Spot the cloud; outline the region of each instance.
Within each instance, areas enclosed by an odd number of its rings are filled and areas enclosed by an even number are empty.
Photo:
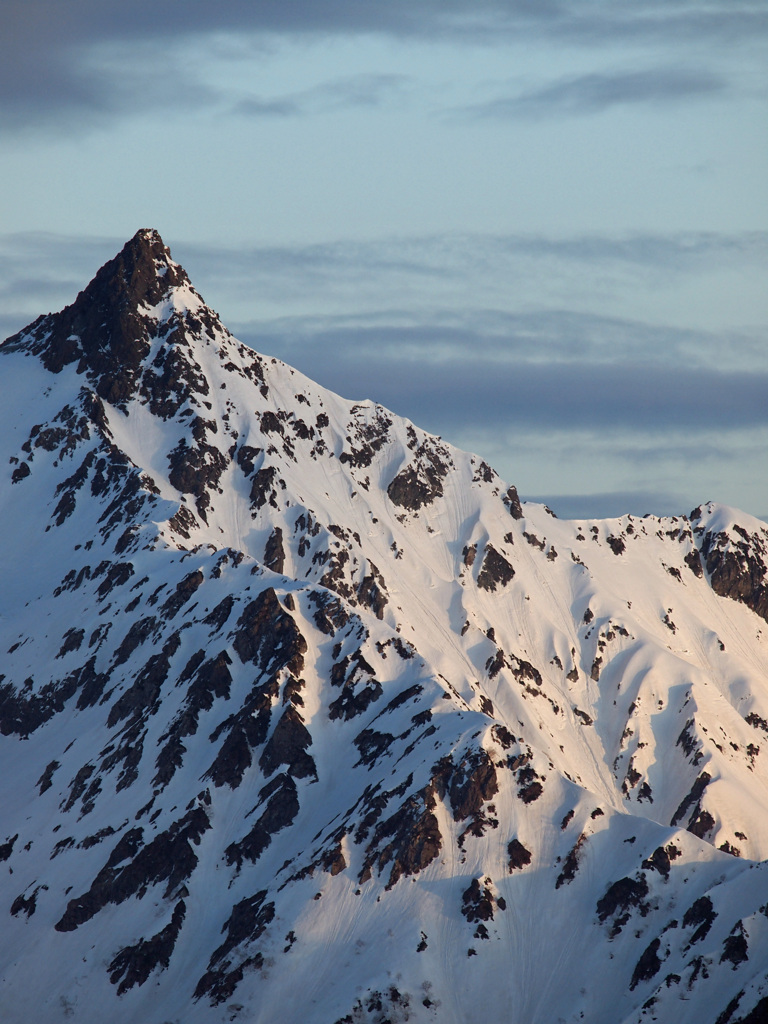
[[[176,110],[209,108],[218,102],[220,94],[202,81],[198,68],[191,67],[171,46],[163,47],[150,39],[128,43],[124,40],[103,44],[94,39],[78,41],[63,30],[61,38],[49,38],[49,32],[33,38],[17,40],[17,48],[0,34],[0,128],[22,136],[35,132],[41,125],[54,134],[69,136],[109,125],[119,116],[132,116],[152,109]]]
[[[503,119],[516,118],[539,118],[545,116],[567,116],[599,113],[617,106],[651,104],[655,105],[675,103],[724,94],[729,88],[728,82],[723,76],[707,70],[690,70],[674,67],[662,67],[628,71],[593,73],[564,77],[540,88],[494,99],[462,108],[456,112],[470,117]]]
[[[226,248],[183,244],[173,245],[183,262],[194,262],[209,279],[268,275],[273,282],[282,276],[296,281],[301,290],[309,283],[305,278],[311,276],[324,284],[341,275],[354,275],[355,280],[375,274],[405,274],[453,279],[518,261],[528,263],[533,260],[576,265],[625,266],[637,270],[688,272],[704,268],[752,264],[760,267],[768,257],[768,231],[757,230],[733,233],[717,232],[635,233],[620,235],[587,234],[564,236],[500,233],[459,233],[383,238],[366,242],[345,240],[315,244]]]
[[[526,333],[491,336],[469,328],[411,327],[350,327],[317,331],[299,340],[277,331],[237,332],[241,339],[260,351],[281,357],[317,381],[351,399],[370,398],[438,433],[469,429],[607,430],[658,434],[704,430],[727,431],[768,425],[768,368],[742,371],[693,364],[674,355],[683,340],[674,330],[624,322],[624,344],[616,343],[605,359],[603,339],[593,340],[595,329],[608,330],[609,323],[565,311],[525,315]],[[574,340],[566,324],[579,325],[584,337]],[[692,342],[685,331],[685,346]]]
[[[648,323],[604,310],[623,310],[614,297],[629,291],[635,299],[663,287],[689,285],[695,295],[702,275],[735,272],[742,278],[768,259],[768,232],[553,237],[544,235],[458,234],[289,246],[225,247],[171,242],[173,254],[186,268],[196,286],[233,331],[260,348],[309,365],[332,350],[349,365],[385,357],[399,363],[419,354],[429,361],[463,360],[468,353],[487,364],[506,361],[539,362],[558,360],[610,363],[630,358],[640,364],[747,367],[768,371],[768,345],[759,330],[707,330]],[[43,233],[0,234],[0,295],[7,332],[19,329],[40,313],[70,303],[99,266],[121,249],[124,239],[74,238]],[[247,319],[257,307],[265,311],[258,323]],[[592,310],[585,308],[584,296],[591,296]]]
[[[263,43],[374,34],[429,43],[448,40],[456,44],[512,42],[550,43],[601,48],[652,43],[678,52],[681,45],[739,45],[768,35],[768,13],[762,3],[716,0],[705,5],[685,0],[622,5],[605,0],[587,5],[566,4],[555,0],[395,0],[335,0],[330,4],[311,0],[220,0],[216,3],[182,3],[178,0],[135,0],[130,4],[106,3],[102,0],[70,0],[63,4],[45,0],[4,0],[0,36],[0,105],[4,127],[20,130],[39,124],[90,126],[150,104],[160,107],[215,100],[185,62],[171,68],[178,47],[201,41],[211,48],[222,35],[239,36]],[[605,84],[583,82],[582,104],[600,102]],[[666,91],[707,89],[707,81],[678,81],[668,81]],[[649,83],[626,81],[623,86],[635,95],[653,89]],[[262,100],[278,106],[262,113],[290,112],[290,101]],[[142,53],[156,47],[159,60],[142,62]],[[533,97],[529,101],[541,104],[546,97]]]
[[[313,88],[275,97],[250,97],[240,101],[233,108],[235,113],[253,117],[284,117],[305,116],[318,113],[331,112],[350,107],[375,107],[380,105],[390,96],[401,91],[409,80],[408,76],[397,74],[359,74],[322,82]]]

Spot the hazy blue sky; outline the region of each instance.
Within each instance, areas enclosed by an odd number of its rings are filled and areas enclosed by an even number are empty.
[[[278,355],[348,398],[370,397],[486,458],[527,497],[545,499],[561,516],[684,511],[709,498],[768,515],[768,6],[764,0],[665,0],[631,4],[602,0],[156,0],[2,0],[0,18],[0,336],[12,333],[38,314],[66,304],[139,227],[157,227],[200,291],[236,335],[262,352]]]

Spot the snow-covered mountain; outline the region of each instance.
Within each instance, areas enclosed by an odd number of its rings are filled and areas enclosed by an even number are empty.
[[[43,316],[1,346],[0,505],[0,862],[0,1003],[3,1021],[219,1022],[426,1022],[758,1024],[768,1012],[768,528],[742,512],[709,503],[678,517],[565,522],[519,497],[487,464],[372,403],[344,401],[284,364],[237,343],[202,300],[155,231],[143,230],[61,313]]]

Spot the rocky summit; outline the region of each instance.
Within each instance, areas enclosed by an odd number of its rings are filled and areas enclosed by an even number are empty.
[[[370,401],[346,402],[288,366],[238,343],[196,292],[155,231],[142,230],[61,313],[45,315],[0,346],[0,544],[3,584],[0,600],[0,1002],[4,1022],[371,1024],[402,1022],[538,1024],[757,1024],[768,1019],[768,527],[744,513],[711,503],[680,516],[561,522],[544,506],[526,502],[486,464]]]

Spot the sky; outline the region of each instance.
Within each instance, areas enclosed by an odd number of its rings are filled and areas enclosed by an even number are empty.
[[[139,227],[157,228],[200,292],[236,336],[262,353],[278,356],[349,399],[371,398],[451,442],[484,456],[526,499],[544,501],[565,518],[684,513],[710,499],[768,518],[768,6],[764,0],[650,0],[638,5],[606,0],[270,0],[3,0],[0,15],[0,338],[12,334],[41,313],[63,308]]]

